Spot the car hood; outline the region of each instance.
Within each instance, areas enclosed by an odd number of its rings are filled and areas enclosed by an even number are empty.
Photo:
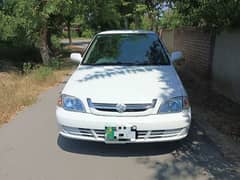
[[[83,65],[85,66],[79,66],[77,70],[73,74],[66,85],[62,93],[65,94],[77,97],[84,101],[90,97],[93,102],[116,103],[144,103],[150,102],[155,99],[165,100],[172,97],[181,96],[185,92],[175,70],[172,66],[89,66]]]

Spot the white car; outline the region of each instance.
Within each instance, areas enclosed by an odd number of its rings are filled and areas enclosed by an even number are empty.
[[[57,121],[59,126],[59,133],[64,137],[82,140],[96,141],[108,143],[140,143],[170,141],[180,140],[186,137],[190,128],[191,118],[191,109],[186,92],[176,72],[172,62],[183,57],[181,52],[174,52],[170,56],[156,33],[149,31],[125,31],[107,31],[97,34],[93,39],[82,57],[80,54],[76,53],[71,54],[71,59],[80,63],[78,67],[71,77],[62,91],[58,101],[56,112]]]

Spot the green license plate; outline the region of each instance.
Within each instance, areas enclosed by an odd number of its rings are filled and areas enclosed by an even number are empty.
[[[115,137],[115,135],[116,127],[105,127],[105,140],[108,141],[112,141],[116,140]]]

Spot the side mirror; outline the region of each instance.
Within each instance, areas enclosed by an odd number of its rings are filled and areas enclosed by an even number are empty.
[[[171,55],[171,62],[172,62],[183,59],[184,57],[182,52],[180,51],[174,51],[176,52],[172,52]]]
[[[82,57],[80,53],[71,53],[70,58],[71,60],[75,62],[80,63],[82,62]]]

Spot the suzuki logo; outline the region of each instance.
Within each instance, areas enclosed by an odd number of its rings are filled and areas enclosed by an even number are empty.
[[[127,106],[124,104],[117,104],[116,106],[116,110],[120,113],[124,113],[122,112],[126,111]]]

